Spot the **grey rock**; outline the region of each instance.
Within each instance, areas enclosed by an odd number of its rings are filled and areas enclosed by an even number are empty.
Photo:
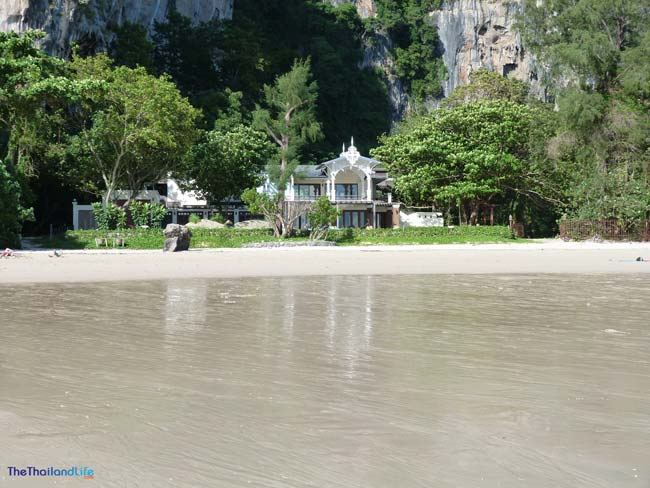
[[[247,221],[238,222],[234,226],[235,228],[252,229],[267,229],[271,227],[267,221],[263,220],[249,220]]]
[[[29,29],[43,29],[47,35],[43,43],[47,51],[54,55],[65,56],[70,54],[71,43],[87,41],[93,42],[98,50],[105,49],[112,41],[114,28],[127,22],[141,24],[152,32],[156,22],[165,22],[170,6],[175,3],[179,12],[192,20],[194,24],[220,18],[231,18],[234,0],[43,0],[0,0],[0,31],[13,31],[22,32]]]
[[[185,226],[177,224],[168,224],[163,231],[165,237],[165,241],[163,249],[166,252],[177,252],[189,250],[192,232]]]
[[[531,84],[532,93],[541,98],[545,97],[544,89],[540,82],[541,69],[532,55],[524,47],[520,33],[515,28],[517,17],[522,8],[522,0],[446,0],[441,9],[431,14],[431,20],[436,25],[443,50],[443,59],[449,76],[443,89],[446,97],[458,86],[469,83],[472,72],[484,68]]]
[[[226,227],[226,225],[221,223],[210,220],[204,219],[197,223],[187,223],[187,227],[191,229],[221,229]]]

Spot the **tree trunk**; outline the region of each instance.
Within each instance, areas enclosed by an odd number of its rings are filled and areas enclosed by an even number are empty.
[[[479,209],[479,204],[476,202],[472,202],[470,205],[470,218],[469,225],[473,226],[477,225]]]

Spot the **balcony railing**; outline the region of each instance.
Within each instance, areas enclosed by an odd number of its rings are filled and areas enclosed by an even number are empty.
[[[392,201],[390,195],[384,194],[375,195],[370,201],[365,195],[338,195],[331,201],[335,203],[350,203],[355,202],[366,203],[373,202],[391,203]],[[323,196],[329,196],[327,195],[314,196],[308,195],[294,195],[292,196],[287,196],[287,201],[304,202],[311,202],[315,201]]]

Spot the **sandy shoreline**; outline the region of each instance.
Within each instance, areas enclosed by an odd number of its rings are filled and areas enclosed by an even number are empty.
[[[200,250],[177,254],[165,254],[159,251],[65,251],[62,258],[49,257],[51,253],[33,251],[18,252],[16,258],[0,259],[0,284],[90,282],[203,278],[222,278],[288,276],[432,274],[533,274],[546,273],[569,274],[598,274],[650,273],[650,243],[566,243],[555,240],[533,243],[474,245],[400,246],[317,248]],[[645,259],[643,263],[634,260],[639,256]]]

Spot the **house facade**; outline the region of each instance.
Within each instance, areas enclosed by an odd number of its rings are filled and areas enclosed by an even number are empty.
[[[288,203],[314,201],[325,195],[340,212],[336,228],[390,228],[443,226],[443,219],[439,213],[409,209],[392,200],[392,180],[381,162],[361,155],[355,146],[353,138],[351,145],[336,158],[318,165],[299,165],[294,172],[285,193],[285,198]],[[237,198],[231,198],[217,206],[212,206],[192,192],[183,191],[172,178],[150,185],[136,195],[136,200],[164,204],[168,211],[165,223],[186,224],[193,213],[206,219],[219,212],[234,224],[262,217],[250,214],[246,205]],[[79,205],[75,200],[73,204],[73,221],[75,229],[95,228],[91,205]],[[295,227],[301,229],[310,228],[307,216],[301,216]],[[273,193],[275,190],[268,180],[259,188],[259,192]],[[124,202],[128,196],[127,192],[117,191],[116,203]]]
[[[400,226],[400,204],[393,202],[391,189],[392,183],[383,164],[379,161],[363,156],[359,153],[352,140],[351,146],[346,150],[344,145],[343,151],[337,158],[315,166],[298,166],[292,176],[286,192],[286,201],[291,202],[313,201],[324,196],[341,212],[337,224],[337,228],[391,228]],[[309,224],[306,218],[302,217],[298,223],[298,228],[307,228]]]

